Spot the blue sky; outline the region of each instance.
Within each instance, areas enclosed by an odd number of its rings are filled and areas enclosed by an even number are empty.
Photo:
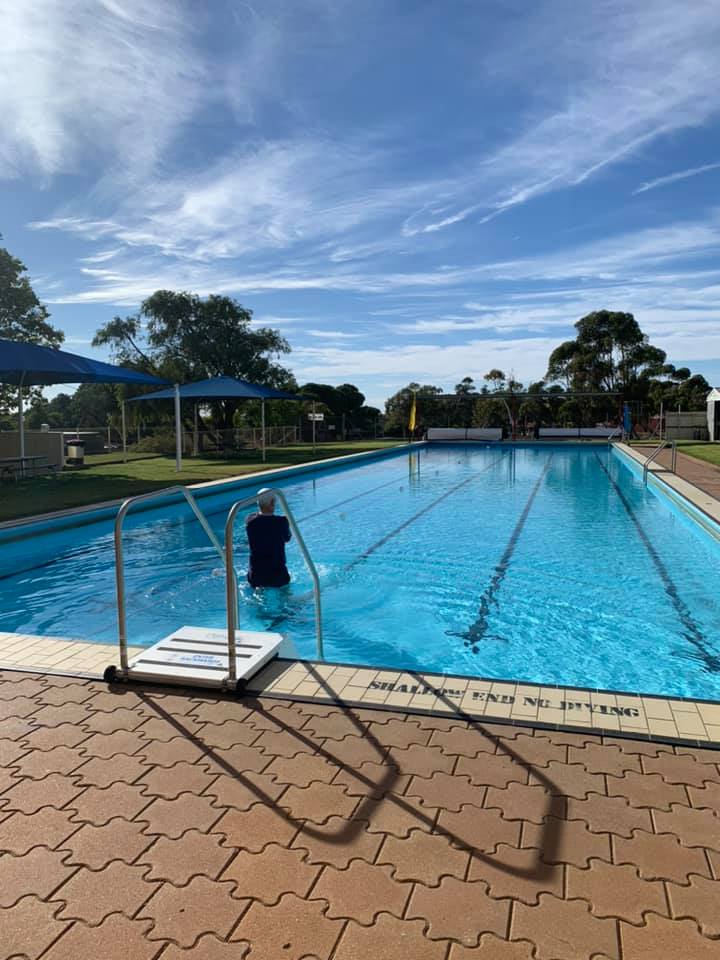
[[[548,354],[585,312],[603,307],[633,311],[643,328],[676,364],[686,364],[720,384],[720,22],[717,0],[592,2],[329,0],[171,2],[126,0],[0,0],[0,112],[0,228],[5,246],[24,259],[70,348],[88,354],[94,329],[117,313],[128,313],[158,287],[231,294],[254,311],[257,322],[279,327],[294,348],[288,362],[300,381],[355,382],[375,404],[412,379],[445,387],[498,366],[525,382],[543,375]]]

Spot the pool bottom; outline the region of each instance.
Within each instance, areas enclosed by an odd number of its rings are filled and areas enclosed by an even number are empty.
[[[608,735],[700,748],[720,749],[720,703],[643,694],[546,685],[418,671],[406,671],[328,662],[277,659],[260,671],[249,683],[245,695],[318,703],[511,724],[571,732],[575,734]],[[117,662],[118,650],[114,645],[0,632],[0,670],[56,674],[101,680],[105,667]]]

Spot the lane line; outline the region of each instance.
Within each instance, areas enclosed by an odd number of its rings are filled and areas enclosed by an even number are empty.
[[[701,661],[710,673],[720,673],[720,656],[710,649],[702,631],[680,594],[678,588],[658,552],[650,540],[631,504],[596,452],[595,457],[630,518],[662,581],[665,591],[685,629],[685,639],[697,650],[694,659]]]
[[[508,571],[511,560],[533,504],[547,473],[551,463],[553,455],[551,453],[529,496],[522,513],[516,524],[503,554],[499,562],[496,566],[491,580],[482,595],[476,620],[465,632],[452,634],[463,638],[466,646],[474,653],[478,652],[478,643],[486,636],[492,606],[497,603],[496,596]]]

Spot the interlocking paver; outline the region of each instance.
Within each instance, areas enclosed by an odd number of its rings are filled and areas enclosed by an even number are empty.
[[[292,758],[276,757],[270,763],[265,772],[282,784],[292,784],[298,787],[305,787],[316,781],[326,783],[331,783],[340,769],[337,765],[330,762],[319,754],[313,755],[300,754]]]
[[[43,726],[53,728],[65,724],[76,725],[80,726],[86,722],[91,713],[87,705],[69,703],[58,706],[46,706],[38,709],[33,718],[36,723]]]
[[[534,945],[526,941],[516,941],[512,942],[501,940],[493,935],[486,935],[481,938],[480,945],[476,948],[470,948],[457,944],[451,944],[448,960],[535,960],[533,951]]]
[[[347,925],[332,960],[363,960],[368,957],[374,960],[397,960],[398,956],[406,957],[415,960],[444,960],[446,953],[446,943],[433,941],[424,936],[422,921],[401,920],[387,914],[381,914],[374,925],[369,927],[359,925],[351,921]]]
[[[353,768],[357,768],[366,762],[383,763],[388,752],[388,748],[374,743],[360,736],[346,736],[343,740],[326,739],[320,746],[325,756],[338,763]]]
[[[0,945],[4,956],[12,958],[19,957],[36,960],[63,931],[68,925],[56,919],[60,904],[43,902],[35,896],[26,896],[11,908],[0,908],[0,930],[2,934]],[[73,957],[73,960],[85,960],[80,957]]]
[[[457,775],[453,776],[445,773],[436,773],[432,778],[419,777],[413,777],[406,791],[407,797],[415,797],[421,800],[424,807],[434,807],[445,810],[458,811],[466,804],[481,808],[486,795],[486,788],[472,783],[469,778]]]
[[[185,947],[191,947],[202,934],[212,933],[221,938],[226,938],[239,918],[247,908],[249,902],[232,897],[233,883],[214,881],[201,876],[193,878],[186,887],[177,887],[169,883],[162,884],[157,891],[136,915],[138,919],[150,919],[154,926],[148,935],[151,940],[171,939]]]
[[[633,960],[657,960],[662,957],[692,960],[716,960],[720,954],[720,943],[716,940],[707,939],[699,931],[695,922],[688,920],[672,920],[652,914],[647,914],[645,926],[639,927],[620,923],[620,937],[624,957]]]
[[[716,812],[720,812],[720,783],[714,783],[710,782],[703,788],[699,788],[692,786],[688,786],[688,792],[693,807],[710,809]]]
[[[682,846],[677,837],[670,834],[655,835],[640,831],[634,831],[632,839],[614,838],[614,862],[621,864],[627,863],[636,866],[644,879],[663,879],[687,884],[689,875],[694,873],[703,876],[709,876],[707,861],[703,849]]]
[[[642,879],[633,865],[616,865],[594,859],[588,869],[568,868],[566,882],[568,899],[585,899],[595,917],[614,917],[638,924],[643,923],[643,914],[649,911],[662,914],[667,913],[666,899],[663,882]]]
[[[87,684],[72,682],[65,684],[58,682],[53,678],[53,685],[39,691],[37,699],[40,703],[59,706],[68,703],[75,703],[80,704],[86,702],[97,692]]]
[[[340,713],[336,710],[330,710],[328,716],[314,716],[304,722],[302,729],[304,734],[316,740],[321,740],[327,738],[337,741],[341,740],[348,736],[363,736],[368,725],[361,721],[350,711]]]
[[[43,957],[43,960],[111,960],[153,960],[157,953],[157,944],[146,939],[151,925],[147,922],[135,921],[119,914],[108,916],[99,926],[88,926],[81,922],[74,923]]]
[[[190,763],[201,762],[209,763],[207,749],[200,743],[178,736],[167,742],[154,741],[138,742],[137,756],[143,759],[150,765],[155,765],[163,767],[172,767],[175,763],[185,761]]]
[[[302,788],[294,786],[289,787],[282,795],[278,803],[282,808],[287,810],[292,818],[299,820],[307,820],[320,824],[324,822],[331,816],[336,815],[347,818],[351,816],[358,803],[357,798],[349,796],[340,785],[336,785],[314,782],[310,786]]]
[[[171,943],[161,954],[160,960],[244,960],[247,956],[251,945],[237,942],[230,942],[218,940],[214,935],[208,934],[201,937],[197,942],[194,947],[187,950]],[[154,944],[154,949],[157,949],[157,944]]]
[[[407,747],[401,748],[391,747],[388,753],[386,763],[395,765],[402,774],[424,777],[431,777],[435,772],[452,773],[458,758],[444,753],[440,747],[412,744]],[[373,766],[380,767],[375,764]]]
[[[33,751],[17,762],[17,771],[19,775],[33,779],[40,780],[53,773],[70,774],[87,761],[85,757],[76,749],[61,745],[47,751]]]
[[[326,915],[331,918],[350,918],[364,925],[372,924],[376,915],[382,911],[401,917],[410,896],[412,884],[399,882],[392,877],[390,867],[369,864],[362,860],[353,860],[345,871],[326,866],[312,892],[312,897],[327,900],[329,904]]]
[[[166,742],[173,739],[179,735],[183,736],[194,737],[202,727],[199,722],[190,717],[179,718],[159,716],[152,716],[144,722],[139,731],[143,738],[157,742]]]
[[[676,835],[683,845],[692,847],[701,846],[709,847],[720,851],[720,817],[712,809],[697,809],[679,805],[672,805],[670,812],[656,810],[653,814],[657,831],[661,833],[671,833]]]
[[[9,740],[27,742],[34,732],[39,731],[47,733],[46,728],[37,728],[36,724],[29,718],[23,718],[9,717],[3,721],[2,726],[3,737]],[[56,746],[59,741],[51,736],[51,741],[50,746]],[[84,737],[88,735],[84,732],[80,735]]]
[[[196,735],[197,739],[209,747],[216,749],[227,749],[232,746],[250,746],[259,739],[261,732],[249,723],[236,720],[229,720],[223,723],[205,723],[198,731]]]
[[[551,796],[541,785],[530,785],[514,782],[503,789],[492,787],[488,788],[484,805],[488,809],[498,808],[504,818],[510,820],[525,820],[540,823],[549,815],[562,815],[565,809],[565,799]]]
[[[276,780],[268,774],[249,771],[233,777],[226,775],[220,775],[205,791],[206,795],[212,799],[213,805],[218,807],[227,806],[237,810],[247,810],[256,802],[276,803],[287,788],[287,784]]]
[[[623,777],[607,776],[608,787],[607,792],[609,796],[622,796],[633,806],[669,810],[672,803],[689,804],[687,793],[683,785],[667,783],[661,775],[640,773],[629,771]]]
[[[276,904],[283,894],[290,892],[304,898],[319,874],[322,867],[305,862],[305,851],[298,849],[290,849],[277,844],[269,844],[259,853],[251,853],[241,850],[225,869],[221,876],[221,880],[233,880],[236,884],[234,895],[241,898],[245,897],[262,901],[267,905]]]
[[[708,782],[720,783],[720,777],[717,771],[710,764],[698,762],[695,758],[686,754],[677,755],[666,753],[661,753],[656,757],[643,757],[642,764],[644,771],[649,774],[660,774],[667,783],[688,785],[696,787],[702,787]]]
[[[629,838],[635,829],[641,829],[649,832],[653,830],[650,810],[631,806],[624,797],[608,797],[597,794],[589,794],[584,800],[569,798],[567,804],[567,820],[584,820],[592,832],[606,832]]]
[[[451,812],[441,809],[437,821],[436,832],[446,834],[452,842],[480,852],[492,852],[500,842],[516,847],[520,845],[521,822],[504,820],[499,810],[493,809],[478,809],[473,806],[464,806],[459,812]]]
[[[119,781],[106,788],[88,787],[68,805],[75,811],[74,819],[99,825],[105,824],[114,817],[121,816],[127,819],[132,819],[138,814],[151,802],[151,798],[142,794],[140,788]]]
[[[492,754],[496,753],[498,742],[497,738],[478,727],[453,723],[446,729],[439,728],[432,724],[433,731],[429,742],[431,746],[439,746],[445,754],[452,756],[464,756],[470,758],[476,757],[479,753]]]
[[[85,756],[83,765],[77,768],[75,772],[79,782],[84,786],[95,786],[99,788],[106,788],[117,782],[132,783],[149,770],[148,765],[144,763],[141,758],[124,755],[117,755],[109,758],[93,758],[88,760]]]
[[[0,767],[8,767],[16,762],[27,753],[29,748],[22,744],[8,739],[0,738]]]
[[[441,835],[431,835],[419,830],[413,830],[406,839],[402,840],[392,836],[387,837],[376,859],[379,864],[388,864],[394,868],[394,878],[401,881],[412,880],[429,885],[437,885],[443,875],[453,876],[464,879],[470,857],[470,852],[452,847],[448,839]]]
[[[303,960],[311,958],[319,960],[328,960],[343,928],[343,921],[330,919],[325,914],[326,904],[322,901],[305,901],[292,894],[286,894],[275,907],[269,907],[257,900],[252,903],[231,936],[233,940],[248,941],[251,945],[248,960]],[[365,956],[378,960],[376,955],[369,953]]]
[[[2,723],[8,718],[14,717],[21,718],[25,718],[36,712],[40,709],[40,704],[35,700],[25,696],[19,696],[14,698],[5,700],[0,700],[0,723]]]
[[[697,876],[690,876],[690,883],[686,886],[675,884],[667,884],[667,891],[673,917],[678,918],[689,918],[696,921],[700,926],[702,932],[705,936],[720,937],[720,880],[710,880],[706,878]],[[655,913],[664,913],[664,910],[656,910]]]
[[[568,748],[562,744],[558,744],[543,736],[538,732],[536,736],[522,734],[518,735],[511,741],[502,741],[502,745],[498,750],[498,755],[504,756],[510,759],[515,763],[525,767],[535,767],[546,768],[551,761],[555,761],[563,763],[567,761]]]
[[[320,829],[310,824],[303,826],[292,841],[292,847],[301,849],[308,852],[307,860],[312,863],[329,864],[342,869],[348,866],[351,860],[358,858],[373,863],[384,838],[383,834],[368,832],[367,823],[356,821],[350,822],[338,817],[331,817]]]
[[[160,797],[167,799],[174,799],[187,792],[193,793],[198,795],[206,791],[214,782],[215,776],[208,773],[202,766],[185,762],[179,762],[169,769],[158,767],[148,769],[135,781],[146,795]]]
[[[562,900],[548,894],[541,894],[538,906],[528,906],[522,902],[517,904],[513,917],[511,931],[512,938],[529,940],[535,944],[538,960],[588,960],[599,955],[614,960],[619,960],[617,921],[613,919],[598,919],[590,913],[588,904],[582,900]]]
[[[537,904],[540,893],[562,894],[564,867],[560,865],[550,865],[541,860],[540,851],[535,849],[519,849],[500,844],[494,854],[472,857],[468,879],[473,880],[483,880],[488,886],[490,896],[497,898],[511,897],[526,904]]]
[[[459,757],[454,772],[456,776],[468,776],[473,785],[493,787],[503,789],[513,782],[527,784],[529,775],[530,766],[516,761],[510,756],[502,752],[494,755],[480,753],[476,758]]]
[[[165,837],[158,837],[151,847],[147,844],[142,855],[137,858],[137,862],[152,867],[146,876],[152,880],[167,880],[176,885],[185,885],[193,876],[202,875],[215,880],[233,855],[232,851],[221,844],[221,838],[216,834],[208,834],[195,830],[189,830],[177,839]],[[146,841],[151,841],[152,837],[145,837]]]
[[[297,834],[300,824],[290,819],[279,809],[264,803],[255,803],[246,812],[230,809],[214,824],[211,832],[225,834],[226,838],[224,843],[229,846],[246,849],[252,852],[260,852],[268,843],[275,842],[288,845]]]
[[[578,867],[586,867],[592,857],[607,861],[611,860],[610,847],[610,838],[608,834],[591,832],[582,820],[558,820],[554,818],[549,818],[541,825],[528,822],[523,825],[522,846],[534,848],[541,852],[542,858],[549,863],[561,863],[572,864]]]
[[[253,744],[254,748],[263,752],[267,755],[269,763],[271,757],[278,756],[289,758],[295,757],[300,753],[313,754],[317,745],[308,745],[302,735],[298,736],[293,732],[282,729],[278,731],[265,730]]]
[[[435,824],[437,817],[437,808],[424,808],[418,798],[389,796],[384,799],[377,801],[370,800],[361,802],[356,814],[357,818],[367,821],[369,833],[385,833],[400,837],[407,837],[411,831],[418,830],[430,831]]]
[[[77,829],[79,825],[75,823],[71,825],[77,832],[56,846],[63,851],[70,851],[65,863],[89,866],[91,870],[100,870],[113,860],[121,860],[129,864],[152,843],[152,838],[142,833],[143,824],[131,822],[121,817],[115,817],[102,826],[86,823]]]
[[[72,778],[59,774],[51,774],[41,780],[34,780],[28,779],[22,780],[4,793],[2,799],[6,801],[5,810],[19,810],[28,814],[33,813],[45,806],[52,806],[59,809],[77,798],[83,788],[78,785],[76,778]]]
[[[605,780],[601,774],[591,773],[580,763],[562,763],[552,760],[544,769],[535,769],[530,775],[530,784],[539,783],[552,795],[571,797],[582,799],[589,793],[605,793]]]
[[[74,747],[85,744],[92,735],[82,727],[69,723],[63,723],[53,727],[41,726],[29,728],[24,737],[24,741],[29,749],[48,751],[58,746],[65,746]],[[3,727],[3,735],[12,739],[17,739],[10,736],[8,722],[4,722]]]
[[[0,854],[0,906],[9,907],[26,895],[35,895],[45,899],[77,869],[64,863],[65,854],[37,845],[23,855],[16,856],[9,853]]]
[[[59,810],[53,807],[43,807],[36,812],[31,814],[16,812],[0,823],[0,851],[7,851],[18,856],[39,845],[53,849],[57,847],[79,828],[79,824],[71,821],[72,810]]]
[[[190,793],[184,793],[173,800],[155,799],[135,818],[146,823],[145,834],[160,834],[173,838],[179,837],[187,830],[194,828],[206,831],[221,817],[222,810],[212,806],[210,797],[200,797]]]
[[[423,728],[413,719],[409,718],[405,720],[393,719],[383,724],[370,723],[367,728],[367,738],[375,741],[383,747],[402,749],[414,744],[424,746],[428,744],[431,734],[429,730]]]
[[[62,900],[66,903],[59,915],[63,919],[78,919],[95,926],[110,914],[118,911],[130,916],[157,890],[158,884],[146,880],[147,867],[131,865],[115,860],[99,871],[81,868],[55,893],[53,899]]]
[[[88,713],[82,722],[86,729],[93,733],[103,733],[108,734],[123,731],[133,731],[139,727],[145,722],[144,716],[128,708],[120,707],[111,712],[95,711]]]
[[[89,757],[111,758],[119,754],[133,755],[139,752],[145,739],[141,729],[137,731],[118,730],[112,733],[99,733],[93,734],[82,743],[82,750]]]
[[[419,918],[424,920],[430,925],[426,935],[432,940],[453,939],[469,946],[476,946],[482,934],[492,932],[502,936],[506,931],[510,914],[510,901],[491,898],[487,892],[487,884],[480,882],[464,882],[453,877],[444,877],[438,887],[429,887],[416,883],[406,915],[408,919]]]
[[[384,764],[366,762],[356,769],[345,767],[335,767],[336,773],[332,784],[341,786],[349,796],[381,799],[388,793],[398,796],[405,794],[411,778],[410,774],[401,774],[398,767],[388,763]]]
[[[232,698],[218,698],[208,695],[198,702],[197,700],[192,704],[189,715],[200,722],[209,722],[220,726],[226,721],[232,721],[250,725],[257,712],[251,706]]]
[[[621,777],[627,771],[641,772],[640,756],[621,751],[618,747],[603,744],[599,742],[588,742],[582,748],[570,747],[568,751],[568,761],[572,764],[578,763],[584,766],[590,773],[610,774]]]

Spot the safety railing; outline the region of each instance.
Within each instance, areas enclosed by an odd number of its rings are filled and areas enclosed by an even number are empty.
[[[677,451],[677,444],[675,440],[669,440],[665,439],[654,450],[648,458],[643,462],[643,482],[646,486],[650,464],[655,461],[660,452],[670,446],[671,448],[671,464],[670,469],[672,473],[676,473]]]
[[[257,493],[234,503],[228,514],[225,526],[225,563],[226,573],[227,619],[229,682],[232,686],[236,679],[235,642],[235,634],[238,627],[238,601],[237,590],[234,577],[233,542],[234,523],[238,512],[245,507],[257,503]],[[324,659],[320,582],[318,573],[285,496],[281,490],[274,488],[264,491],[265,498],[271,495],[280,502],[313,581],[316,633],[316,651],[318,659]]]
[[[622,437],[623,429],[622,425],[618,425],[607,438],[608,445],[612,442],[616,437],[619,433]]]
[[[122,529],[124,520],[130,508],[137,503],[178,493],[183,495],[219,556],[224,566],[226,557],[225,551],[193,496],[185,486],[176,486],[131,497],[123,502],[115,519],[114,530],[117,607],[121,674],[127,677],[128,669],[126,603],[124,567],[124,556],[122,540]],[[233,596],[237,597],[237,584],[234,568],[230,567],[226,571],[226,578],[232,585]],[[232,664],[234,670],[235,662],[233,656]]]

